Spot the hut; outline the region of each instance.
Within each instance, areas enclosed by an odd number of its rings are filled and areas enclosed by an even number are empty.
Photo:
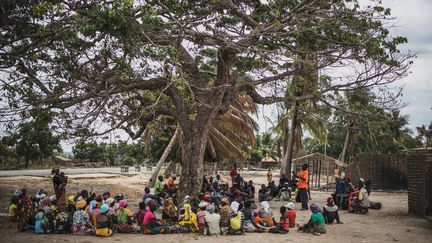
[[[262,158],[259,164],[260,169],[261,168],[265,168],[266,169],[280,166],[280,161],[273,158],[269,156],[266,156]]]
[[[306,163],[309,167],[309,186],[314,187],[320,188],[322,183],[321,182],[324,178],[327,185],[332,181],[332,177],[340,174],[340,171],[347,167],[347,164],[339,160],[323,154],[319,153],[313,153],[292,160],[293,171],[296,171],[301,168],[302,164]]]

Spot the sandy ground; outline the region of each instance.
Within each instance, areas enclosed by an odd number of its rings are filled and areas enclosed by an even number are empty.
[[[287,235],[278,235],[266,233],[249,233],[243,236],[228,236],[206,237],[193,234],[180,234],[151,236],[136,234],[117,234],[109,238],[100,238],[92,236],[58,235],[38,235],[31,233],[17,233],[15,229],[8,228],[7,217],[1,217],[0,230],[0,242],[109,242],[140,242],[151,241],[155,243],[162,242],[230,242],[237,241],[250,243],[255,242],[354,242],[432,242],[432,222],[419,218],[408,216],[407,193],[395,193],[373,192],[370,198],[374,201],[380,201],[383,205],[382,210],[370,210],[368,215],[349,214],[344,211],[341,212],[341,219],[345,224],[327,226],[327,234],[316,236],[302,233],[292,230]],[[78,175],[71,176],[68,188],[68,195],[83,189],[92,189],[99,192],[109,191],[113,194],[120,193],[125,194],[127,198],[131,199],[129,204],[132,210],[136,209],[149,174],[142,174],[131,176],[112,175],[96,174],[82,176]],[[48,188],[52,194],[52,184],[50,178],[30,177],[8,177],[0,179],[0,213],[7,213],[9,195],[17,188],[27,187],[32,195],[39,188]],[[265,172],[242,173],[246,180],[252,179],[257,189],[261,183],[265,183]],[[318,192],[312,191],[312,202],[323,205],[330,192]],[[310,216],[310,212],[297,211],[297,223],[305,223]],[[271,205],[274,213],[278,217],[278,208],[287,202],[271,201]],[[295,207],[299,208],[301,204],[297,203]],[[228,180],[227,175],[223,179]]]

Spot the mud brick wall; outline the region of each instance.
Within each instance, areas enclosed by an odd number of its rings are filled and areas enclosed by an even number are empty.
[[[432,150],[418,150],[409,152],[408,157],[408,162],[407,166],[408,172],[408,189],[409,187],[408,196],[409,212],[412,214],[423,217],[426,216],[432,216]]]
[[[380,189],[401,190],[401,189],[405,190],[408,188],[407,181],[407,160],[408,158],[406,154],[401,153],[399,154],[361,154],[356,157],[353,163],[345,169],[345,173],[346,177],[350,178],[353,183],[356,184],[360,178],[371,181],[371,185],[374,190]]]

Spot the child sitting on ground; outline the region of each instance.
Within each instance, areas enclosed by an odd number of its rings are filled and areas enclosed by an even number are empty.
[[[289,202],[286,207],[287,209],[287,211],[286,212],[289,218],[289,226],[290,228],[294,228],[296,224],[295,225],[296,219],[296,211],[294,210],[294,206],[295,206],[293,202]]]
[[[333,198],[331,196],[327,198],[327,204],[323,206],[323,216],[326,224],[332,224],[335,219],[338,224],[342,223],[341,222],[339,218],[338,210],[338,206],[334,204]]]
[[[276,233],[285,234],[289,232],[289,217],[287,213],[287,208],[284,206],[282,206],[281,205],[280,210],[281,215],[279,223],[276,227],[271,228],[269,231],[271,233]]]
[[[18,216],[18,206],[19,200],[18,196],[14,195],[11,198],[11,203],[9,209],[9,213],[8,213],[10,221],[10,222],[15,223],[17,222]]]
[[[204,202],[202,202],[198,204],[199,210],[197,213],[198,223],[199,232],[202,233],[203,233],[205,226],[205,219],[203,218],[209,214],[206,210],[207,204]]]
[[[298,228],[299,232],[301,230],[306,233],[313,233],[314,235],[318,235],[326,233],[325,225],[325,221],[324,218],[319,209],[319,205],[313,204],[309,207],[312,212],[312,213],[311,217],[307,224],[303,225],[303,226]]]

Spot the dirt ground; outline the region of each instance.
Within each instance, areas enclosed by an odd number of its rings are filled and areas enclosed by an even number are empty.
[[[380,210],[372,210],[366,215],[349,214],[345,211],[341,212],[342,225],[327,225],[327,234],[315,236],[298,232],[293,229],[286,235],[281,235],[266,233],[251,233],[241,236],[222,236],[208,237],[189,234],[158,235],[154,236],[135,234],[116,234],[109,238],[100,238],[92,236],[58,235],[37,235],[33,233],[17,233],[15,229],[10,228],[6,216],[9,202],[8,201],[10,194],[18,188],[27,188],[32,196],[40,188],[47,188],[52,195],[52,183],[50,178],[38,177],[6,177],[0,179],[0,220],[0,242],[116,242],[122,241],[129,242],[139,242],[152,241],[152,243],[167,242],[231,242],[236,241],[252,243],[257,242],[354,242],[432,242],[432,222],[419,218],[408,216],[407,193],[395,193],[373,192],[369,198],[373,201],[380,201],[384,207]],[[122,193],[130,200],[129,207],[135,212],[149,174],[129,176],[98,174],[69,176],[68,195],[84,189],[93,190],[99,192],[110,191],[112,195]],[[254,181],[257,191],[260,184],[265,182],[265,172],[254,172],[250,173],[242,173],[245,179]],[[323,205],[330,192],[312,191],[312,202]],[[305,223],[310,216],[310,212],[297,211],[297,223]],[[270,204],[275,215],[278,219],[278,208],[287,202],[273,201]],[[300,204],[296,202],[296,208],[300,208]],[[227,175],[223,179],[228,180]]]

